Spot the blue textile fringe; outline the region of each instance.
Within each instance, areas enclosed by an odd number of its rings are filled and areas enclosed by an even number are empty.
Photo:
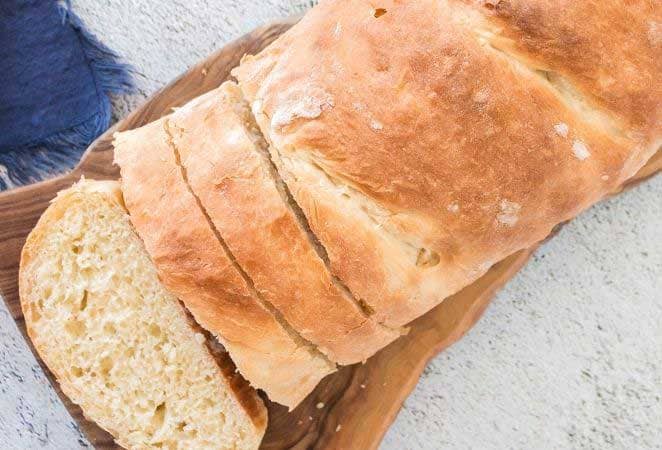
[[[66,1],[56,3],[63,24],[71,27],[77,37],[96,87],[96,97],[98,104],[93,108],[96,112],[76,124],[40,138],[32,142],[0,146],[0,191],[26,184],[36,182],[70,170],[75,166],[89,144],[109,127],[111,118],[111,104],[108,95],[132,92],[134,88],[131,75],[132,69],[127,64],[120,62],[117,54],[103,44],[84,27],[80,19],[72,12],[70,4]],[[51,88],[57,89],[58,85]]]

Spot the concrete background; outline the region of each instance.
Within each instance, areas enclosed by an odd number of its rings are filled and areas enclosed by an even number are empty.
[[[508,449],[512,448],[633,449],[662,448],[662,176],[632,191],[602,203],[580,216],[537,252],[533,261],[499,294],[481,321],[463,340],[433,360],[383,441],[382,449]],[[122,117],[146,97],[225,42],[269,20],[304,10],[308,2],[273,0],[245,2],[229,0],[73,0],[73,7],[94,33],[138,69],[139,94],[114,100],[116,118]],[[47,382],[2,303],[0,307],[0,449],[84,449],[88,446]]]

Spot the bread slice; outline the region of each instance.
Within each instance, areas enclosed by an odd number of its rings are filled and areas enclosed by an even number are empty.
[[[131,220],[156,266],[164,285],[181,299],[199,324],[218,337],[229,352],[240,372],[256,387],[263,389],[272,400],[290,407],[296,406],[318,383],[324,376],[334,371],[336,367],[296,333],[272,306],[263,300],[254,288],[251,281],[234,260],[223,239],[199,205],[199,201],[188,187],[166,128],[166,117],[143,127],[115,135],[115,160],[121,170],[123,194]]]
[[[175,149],[179,154],[189,184],[240,265],[252,279],[257,290],[282,313],[285,319],[306,339],[314,344],[333,361],[342,364],[351,364],[363,361],[398,337],[400,332],[376,323],[339,281],[332,277],[324,262],[325,255],[317,248],[305,222],[301,223],[284,186],[278,184],[278,177],[270,162],[266,146],[236,83],[226,82],[220,87],[192,101],[169,117],[167,123]]]
[[[204,335],[189,318],[177,299],[163,287],[141,241],[132,228],[116,182],[83,181],[59,194],[43,215],[23,248],[19,278],[20,296],[28,333],[37,351],[58,380],[63,392],[83,409],[84,414],[112,434],[121,446],[132,449],[160,448],[179,449],[257,449],[266,428],[267,411],[254,390],[238,377],[226,355],[212,353]]]

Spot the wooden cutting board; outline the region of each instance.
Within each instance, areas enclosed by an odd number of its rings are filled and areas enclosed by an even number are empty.
[[[269,409],[269,425],[262,447],[266,449],[375,449],[404,401],[415,385],[428,360],[460,338],[480,317],[495,292],[525,264],[534,249],[519,252],[498,263],[483,277],[414,322],[408,335],[395,342],[370,359],[366,364],[349,366],[326,378],[308,398],[293,411],[267,401]],[[115,131],[135,128],[158,118],[191,99],[216,87],[230,76],[230,71],[245,53],[256,53],[289,28],[297,19],[292,19],[266,25],[225,46],[192,68],[153,96],[142,106],[95,141],[87,151],[76,169],[64,176],[0,194],[0,291],[21,332],[27,338],[18,296],[17,277],[20,252],[26,237],[56,192],[71,185],[82,176],[99,179],[116,179],[119,171],[112,163],[111,135]],[[91,443],[98,449],[118,449],[109,434],[84,418],[80,410],[63,395],[53,377],[30,346],[56,391]],[[658,152],[645,168],[635,177],[635,182],[651,176],[662,168],[662,152]]]

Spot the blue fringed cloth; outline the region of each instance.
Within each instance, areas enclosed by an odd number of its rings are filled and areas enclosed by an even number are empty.
[[[6,189],[41,180],[66,171],[74,166],[88,145],[110,125],[111,108],[108,93],[129,92],[132,88],[129,68],[118,61],[117,55],[101,43],[85,29],[78,18],[73,14],[67,1],[43,0],[0,0],[0,190]]]

